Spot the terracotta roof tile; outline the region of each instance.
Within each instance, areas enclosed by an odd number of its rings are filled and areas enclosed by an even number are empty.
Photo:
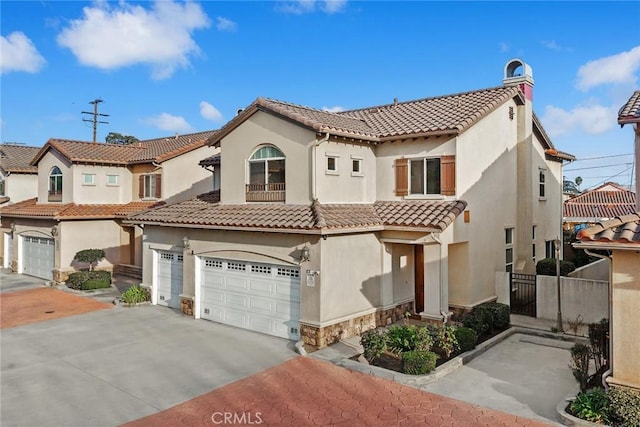
[[[221,156],[219,153],[212,156],[206,158],[200,161],[199,164],[201,166],[219,166],[221,163]]]
[[[36,164],[51,146],[73,162],[79,162],[120,165],[149,162],[153,161],[162,162],[205,145],[205,141],[214,135],[217,131],[206,131],[197,133],[181,135],[176,137],[161,138],[142,141],[129,145],[111,144],[59,139],[50,139],[37,153],[33,158],[32,164]]]
[[[606,183],[598,187],[583,193],[571,199],[565,201],[563,205],[563,216],[566,218],[580,218],[586,220],[590,220],[602,218],[612,218],[623,215],[634,213],[636,209],[636,194],[614,183]]]
[[[640,212],[617,217],[582,230],[578,233],[577,238],[582,242],[598,242],[630,244],[635,245],[640,245]]]
[[[37,174],[37,167],[30,165],[31,161],[38,152],[40,148],[20,145],[2,143],[4,144],[0,144],[0,168],[7,172],[33,174]]]
[[[636,90],[631,96],[625,105],[621,107],[618,113],[618,123],[622,125],[629,123],[640,123],[640,90]]]
[[[435,201],[379,202],[372,204],[322,204],[315,202],[309,205],[267,204],[219,204],[218,193],[207,193],[192,200],[156,208],[137,214],[129,216],[129,221],[136,223],[147,223],[208,226],[214,228],[218,227],[302,230],[328,230],[372,228],[381,230],[385,226],[435,229],[444,230],[465,208],[466,202],[461,201],[447,202]]]
[[[10,199],[10,198],[6,196],[2,196],[1,198],[0,196],[0,204],[3,204],[9,201]]]
[[[159,202],[133,202],[126,204],[77,204],[73,203],[63,204],[52,203],[42,204],[37,203],[37,199],[35,198],[4,207],[0,209],[0,215],[6,217],[40,217],[56,219],[88,219],[125,217],[131,214],[137,213],[159,205]]]

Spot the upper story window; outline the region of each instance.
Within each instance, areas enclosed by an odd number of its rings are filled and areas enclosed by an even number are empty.
[[[421,195],[455,195],[455,156],[451,155],[437,157],[419,158],[409,159],[403,158],[395,160],[396,192],[396,196]]]
[[[56,166],[52,168],[49,176],[49,180],[48,201],[62,201],[63,177],[61,170]]]
[[[248,161],[249,177],[249,182],[246,188],[246,201],[285,201],[285,156],[279,149],[273,146],[263,146],[255,151]]]
[[[513,272],[513,246],[514,228],[506,228],[505,231],[505,271],[509,272]]]
[[[336,175],[340,172],[338,172],[338,168],[339,156],[330,154],[326,154],[326,173]]]
[[[0,196],[5,196],[5,181],[4,177],[0,176]]]
[[[83,185],[95,185],[95,174],[91,174],[85,173],[83,175]]]
[[[351,175],[354,176],[363,176],[363,168],[362,170],[363,159],[358,157],[353,157],[352,155],[351,159],[352,167]]]
[[[545,198],[546,196],[546,190],[545,186],[546,178],[546,170],[541,168],[539,170],[539,198]]]
[[[144,174],[139,177],[139,198],[144,199],[152,198],[159,199],[161,198],[161,174]]]
[[[119,175],[111,174],[107,174],[107,185],[110,186],[115,186],[119,185]]]

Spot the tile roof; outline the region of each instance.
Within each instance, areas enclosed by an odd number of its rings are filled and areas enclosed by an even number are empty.
[[[577,238],[581,243],[597,243],[631,245],[636,251],[640,246],[640,211],[632,214],[616,217],[612,219],[582,230],[578,233]]]
[[[214,155],[206,158],[200,161],[199,164],[201,166],[219,166],[221,163],[221,156],[220,154],[216,154]]]
[[[316,201],[310,205],[272,204],[219,204],[219,192],[204,194],[188,201],[160,207],[129,216],[128,221],[135,223],[145,223],[205,226],[212,228],[238,228],[257,229],[322,231],[359,229],[365,228],[381,230],[387,226],[398,228],[415,228],[444,230],[465,208],[467,202],[459,201],[450,202],[434,201],[383,202],[369,204],[321,204]]]
[[[216,131],[201,132],[165,138],[141,141],[129,145],[111,144],[59,139],[50,139],[38,152],[31,163],[35,165],[51,146],[72,162],[120,165],[127,165],[137,163],[144,163],[153,161],[162,162],[205,145],[205,141],[214,135]]]
[[[0,145],[0,168],[7,172],[33,174],[37,174],[37,167],[30,165],[31,161],[38,152],[39,147],[35,147],[13,144],[8,144],[4,143]]]
[[[258,98],[247,108],[228,123],[212,138],[207,143],[212,145],[218,142],[236,126],[258,110],[265,110],[297,122],[320,133],[330,133],[334,135],[349,137],[375,142],[421,136],[462,133],[484,116],[508,100],[522,95],[517,86],[503,86],[493,88],[403,102],[395,102],[390,104],[339,112],[330,112],[276,100],[263,98]]]
[[[10,198],[6,196],[2,196],[1,198],[0,196],[0,204],[3,204],[9,201],[10,199]]]
[[[563,215],[565,219],[575,219],[590,220],[604,218],[611,218],[632,213],[636,211],[636,194],[632,191],[626,189],[614,183],[608,182],[596,188],[581,194],[571,199],[565,201],[563,205]]]
[[[79,204],[71,203],[63,204],[51,203],[41,204],[37,203],[37,198],[33,198],[0,208],[0,215],[4,217],[50,218],[59,220],[80,219],[98,219],[121,218],[127,217],[128,215],[140,212],[162,204],[164,202],[143,202],[139,201],[126,204]]]
[[[640,123],[640,90],[636,90],[631,96],[625,105],[621,107],[618,113],[618,124],[623,125],[629,123]]]

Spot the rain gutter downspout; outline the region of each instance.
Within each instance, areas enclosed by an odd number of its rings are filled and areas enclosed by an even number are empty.
[[[612,374],[613,370],[613,357],[612,334],[612,297],[613,281],[612,258],[608,255],[604,255],[592,252],[588,249],[584,248],[585,253],[588,255],[607,260],[609,267],[609,284],[608,288],[609,292],[608,316],[609,320],[609,353],[608,357],[609,367],[602,375],[602,383],[604,387],[608,390],[609,386],[606,380]]]
[[[311,167],[312,175],[311,179],[312,181],[311,185],[312,187],[312,200],[317,200],[317,182],[316,173],[317,147],[321,144],[328,141],[330,135],[329,132],[326,132],[325,136],[320,139],[315,141],[312,151],[312,163]]]
[[[440,313],[443,317],[443,325],[445,325],[449,317],[448,306],[445,310],[442,306],[443,285],[442,262],[442,255],[439,258],[439,274],[440,294],[439,303]],[[439,244],[440,248],[440,255],[442,250],[442,243],[438,236],[438,233],[432,233],[431,235],[434,241]]]

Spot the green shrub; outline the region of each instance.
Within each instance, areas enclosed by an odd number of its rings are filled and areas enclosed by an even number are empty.
[[[148,289],[138,285],[134,285],[127,289],[121,296],[121,300],[128,304],[136,304],[148,301],[151,299],[150,293]]]
[[[409,351],[417,350],[426,351],[430,350],[433,343],[431,336],[427,328],[423,327],[418,328],[414,325],[393,325],[386,331],[386,340],[387,348],[394,353],[399,354]]]
[[[402,372],[406,374],[415,375],[421,375],[430,373],[436,366],[437,355],[435,353],[428,351],[415,350],[413,351],[409,351],[402,354]]]
[[[597,423],[609,424],[611,417],[611,405],[608,397],[604,390],[599,388],[595,388],[584,392],[579,393],[574,401],[570,405],[570,410],[573,415],[581,419]]]
[[[545,258],[537,262],[536,269],[536,273],[539,275],[556,276],[556,258]],[[570,273],[575,270],[575,264],[569,261],[560,260],[560,276],[566,276]]]
[[[463,316],[462,322],[463,326],[472,329],[477,333],[478,337],[483,337],[487,336],[491,334],[492,326],[492,320],[489,312],[476,309],[480,306],[478,306],[470,313],[464,317]]]
[[[609,348],[609,323],[608,319],[604,318],[599,321],[600,322],[588,324],[588,332],[589,340],[595,365],[596,371],[600,371],[603,366],[607,364]]]
[[[433,339],[433,343],[434,351],[440,356],[447,358],[454,352],[459,349],[458,341],[455,335],[455,328],[443,324],[439,326],[431,326],[429,330]]]
[[[612,411],[617,421],[619,421],[622,426],[640,426],[640,391],[634,390],[624,387],[611,387],[608,392],[608,396],[610,400]]]
[[[476,331],[470,328],[466,327],[458,327],[454,332],[456,338],[461,352],[465,352],[474,349],[477,343],[478,339],[478,335]]]
[[[71,273],[67,281],[67,287],[78,290],[88,290],[106,288],[111,287],[111,273],[107,271],[82,271]]]
[[[510,307],[505,304],[494,302],[481,304],[473,308],[473,311],[462,319],[463,325],[476,331],[479,338],[483,338],[495,333],[508,329],[510,325]]]
[[[386,339],[385,333],[378,329],[372,329],[361,334],[360,342],[363,347],[364,352],[364,356],[370,363],[381,355],[387,348]]]
[[[105,252],[101,249],[85,249],[87,250],[82,250],[76,253],[74,257],[75,260],[89,264],[89,270],[92,271],[93,269],[93,265],[98,263],[102,259],[105,257]]]

